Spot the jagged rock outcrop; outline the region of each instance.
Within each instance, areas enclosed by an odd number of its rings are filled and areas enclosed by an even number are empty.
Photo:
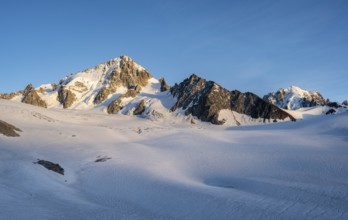
[[[98,105],[105,101],[109,95],[114,93],[116,92],[116,88],[104,87],[97,93],[97,94],[94,100],[94,104]]]
[[[134,111],[133,114],[136,115],[141,115],[145,110],[146,109],[145,102],[146,101],[142,100],[141,101],[137,107]]]
[[[122,99],[132,97],[132,98],[136,97],[139,92],[138,91],[134,89],[130,89],[124,94],[120,96],[115,100],[109,104],[107,108],[107,112],[110,114],[113,114],[119,112],[124,106],[122,102]]]
[[[333,108],[339,108],[343,107],[343,106],[336,102],[328,102],[327,101],[326,106]]]
[[[264,100],[277,106],[284,109],[289,109],[294,110],[305,107],[311,107],[319,105],[325,105],[326,103],[325,99],[322,96],[319,92],[313,91],[309,91],[303,90],[295,86],[291,86],[291,87],[284,89],[280,89],[276,92],[275,93],[273,92],[268,94],[263,97],[263,101]]]
[[[9,100],[13,99],[14,97],[22,95],[23,92],[21,91],[17,91],[19,92],[7,93],[9,94],[5,93],[0,93],[0,99],[4,99]]]
[[[74,102],[76,99],[76,95],[68,89],[65,88],[65,86],[61,86],[58,92],[58,101],[62,104],[64,109],[71,107],[71,106]]]
[[[167,85],[166,81],[163,77],[159,79],[160,85],[161,85],[160,90],[161,92],[168,91],[170,90],[170,86],[168,85]]]
[[[149,79],[153,77],[147,70],[140,66],[136,63],[130,58],[126,56],[121,56],[119,61],[119,65],[116,66],[109,74],[107,78],[108,80],[107,84],[99,91],[94,100],[94,104],[100,104],[106,100],[109,95],[114,93],[117,91],[117,87],[121,86],[125,87],[129,89],[134,89],[132,88],[140,89],[140,86],[146,86]],[[107,65],[116,65],[111,63]]]
[[[233,91],[231,92],[212,81],[208,81],[193,74],[188,78],[179,84],[175,84],[171,89],[172,95],[177,98],[177,102],[170,110],[174,111],[180,108],[184,109],[186,115],[192,114],[203,121],[210,122],[214,124],[222,124],[225,122],[219,119],[219,112],[224,109],[227,109],[251,116],[253,118],[263,118],[264,120],[277,119],[284,119],[288,117],[292,120],[296,120],[291,115],[271,104],[264,101],[253,93],[242,93],[238,91]]]
[[[36,91],[32,86],[30,83],[25,89],[23,92],[23,96],[22,101],[23,103],[30,104],[36,106],[47,108],[47,103],[41,99],[37,92]]]
[[[18,128],[13,125],[1,120],[0,121],[0,134],[2,134],[9,137],[16,137],[21,136],[16,132],[22,132],[22,130]]]
[[[347,107],[348,107],[348,101],[346,100],[342,102],[342,106],[343,105]]]
[[[239,91],[235,90],[231,92],[231,110],[235,111],[239,113],[248,115],[254,118],[263,118],[264,120],[269,119],[278,120],[276,119],[285,120],[288,116],[291,120],[295,121],[294,117],[284,111],[280,109],[276,106],[267,102],[266,102],[256,95],[250,92],[242,93]]]
[[[125,87],[129,88],[136,85],[145,86],[150,78],[152,78],[152,76],[146,69],[142,68],[137,64],[130,58],[126,56],[121,56],[120,59],[120,65],[115,68],[110,74],[109,76],[110,84],[117,86],[121,85]]]

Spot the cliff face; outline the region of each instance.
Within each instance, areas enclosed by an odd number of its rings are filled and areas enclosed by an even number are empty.
[[[210,122],[214,124],[223,124],[224,120],[219,120],[219,112],[226,109],[250,116],[253,118],[261,118],[264,120],[268,119],[279,120],[277,119],[283,120],[287,118],[295,120],[291,115],[271,104],[264,101],[253,93],[242,93],[238,91],[230,91],[211,81],[207,81],[193,74],[189,78],[185,79],[182,83],[174,85],[171,90],[171,94],[178,100],[170,110],[174,111],[180,108],[184,110],[186,115],[191,114],[204,121]]]

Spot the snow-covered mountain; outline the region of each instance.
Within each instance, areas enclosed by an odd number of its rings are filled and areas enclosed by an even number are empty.
[[[0,219],[188,219],[348,219],[347,203],[348,187],[348,112],[346,106],[342,107],[336,103],[294,110],[283,110],[250,92],[230,91],[212,81],[208,81],[194,74],[171,88],[163,78],[157,80],[143,67],[137,64],[130,57],[122,56],[91,68],[65,77],[56,84],[45,84],[35,88],[29,84],[24,90],[9,94],[0,94],[0,188]],[[303,106],[303,101],[296,100],[295,96],[288,101]],[[306,93],[294,87],[292,93],[298,92],[297,97]],[[300,119],[295,123],[264,123],[295,120]],[[251,126],[233,126],[247,123]],[[212,124],[223,124],[228,126],[216,126]],[[284,97],[285,92],[278,92]],[[261,123],[266,125],[253,126]]]
[[[284,109],[295,110],[306,107],[311,107],[319,105],[325,105],[326,103],[325,99],[322,96],[319,92],[315,91],[307,91],[295,86],[291,86],[291,87],[285,89],[281,88],[278,91],[269,93],[263,97],[264,100],[277,106]]]
[[[203,79],[193,74],[182,82],[171,87],[167,85],[165,79],[156,79],[143,67],[127,56],[121,56],[86,70],[66,76],[57,84],[44,84],[35,89],[30,84],[22,91],[9,94],[0,94],[0,98],[8,99],[47,108],[59,108],[81,110],[100,109],[109,114],[119,113],[129,115],[138,115],[152,119],[181,116],[194,123],[194,118],[215,124],[224,124],[235,125],[282,121],[287,120],[296,120],[291,115],[275,106],[264,101],[253,93],[242,93],[238,91],[229,91],[214,82]]]
[[[236,127],[214,126],[208,123],[184,123],[169,121],[152,121],[118,114],[110,116],[97,109],[82,111],[61,110],[53,108],[47,109],[12,101],[0,100],[0,132],[18,137],[8,137],[0,134],[0,219],[52,220],[59,219],[124,219],[131,220],[146,219],[319,219],[348,219],[347,205],[348,183],[348,141],[347,136],[348,126],[348,112],[325,117],[319,116],[307,117],[311,113],[306,112],[304,116],[309,118],[293,123],[279,123],[260,126],[242,126]],[[55,172],[45,168],[44,163],[54,166]]]

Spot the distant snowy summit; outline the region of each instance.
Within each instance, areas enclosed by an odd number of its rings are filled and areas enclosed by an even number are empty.
[[[83,110],[94,109],[99,109],[109,114],[137,115],[154,120],[177,117],[181,117],[192,123],[197,119],[215,124],[239,125],[281,121],[286,120],[296,120],[293,116],[276,106],[281,101],[296,100],[290,97],[285,99],[288,94],[296,94],[293,86],[291,92],[281,91],[277,93],[275,101],[267,102],[251,92],[243,93],[237,90],[229,91],[212,81],[208,81],[193,74],[182,82],[171,87],[166,82],[164,78],[156,79],[143,67],[127,56],[121,56],[75,74],[70,74],[59,81],[59,83],[45,84],[35,88],[29,84],[24,90],[8,94],[0,94],[0,98],[16,101],[47,108],[57,108]],[[319,103],[319,99],[309,95],[302,95],[308,100],[313,100]],[[303,105],[303,99],[300,104],[294,105],[290,104],[290,108]],[[298,89],[297,93],[306,94]]]
[[[311,107],[319,105],[325,105],[326,101],[319,92],[315,91],[307,91],[295,86],[293,86],[284,89],[282,88],[277,91],[268,94],[263,97],[264,100],[277,106],[280,108],[291,110],[295,110],[306,107]]]

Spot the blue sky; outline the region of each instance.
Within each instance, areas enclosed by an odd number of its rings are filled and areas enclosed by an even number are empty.
[[[318,90],[327,98],[338,101],[348,100],[348,1],[342,0],[255,0],[251,1],[195,0],[141,0],[119,1],[104,0],[92,1],[43,0],[21,1],[2,1],[0,11],[0,71],[1,75],[0,92],[8,92],[23,89],[29,82],[36,86],[45,83],[57,82],[67,74],[79,71],[124,54],[129,56],[149,70],[157,78],[164,76],[170,84],[181,81],[192,73],[214,81],[231,90],[251,91],[262,97],[267,92],[294,85],[309,90]]]

